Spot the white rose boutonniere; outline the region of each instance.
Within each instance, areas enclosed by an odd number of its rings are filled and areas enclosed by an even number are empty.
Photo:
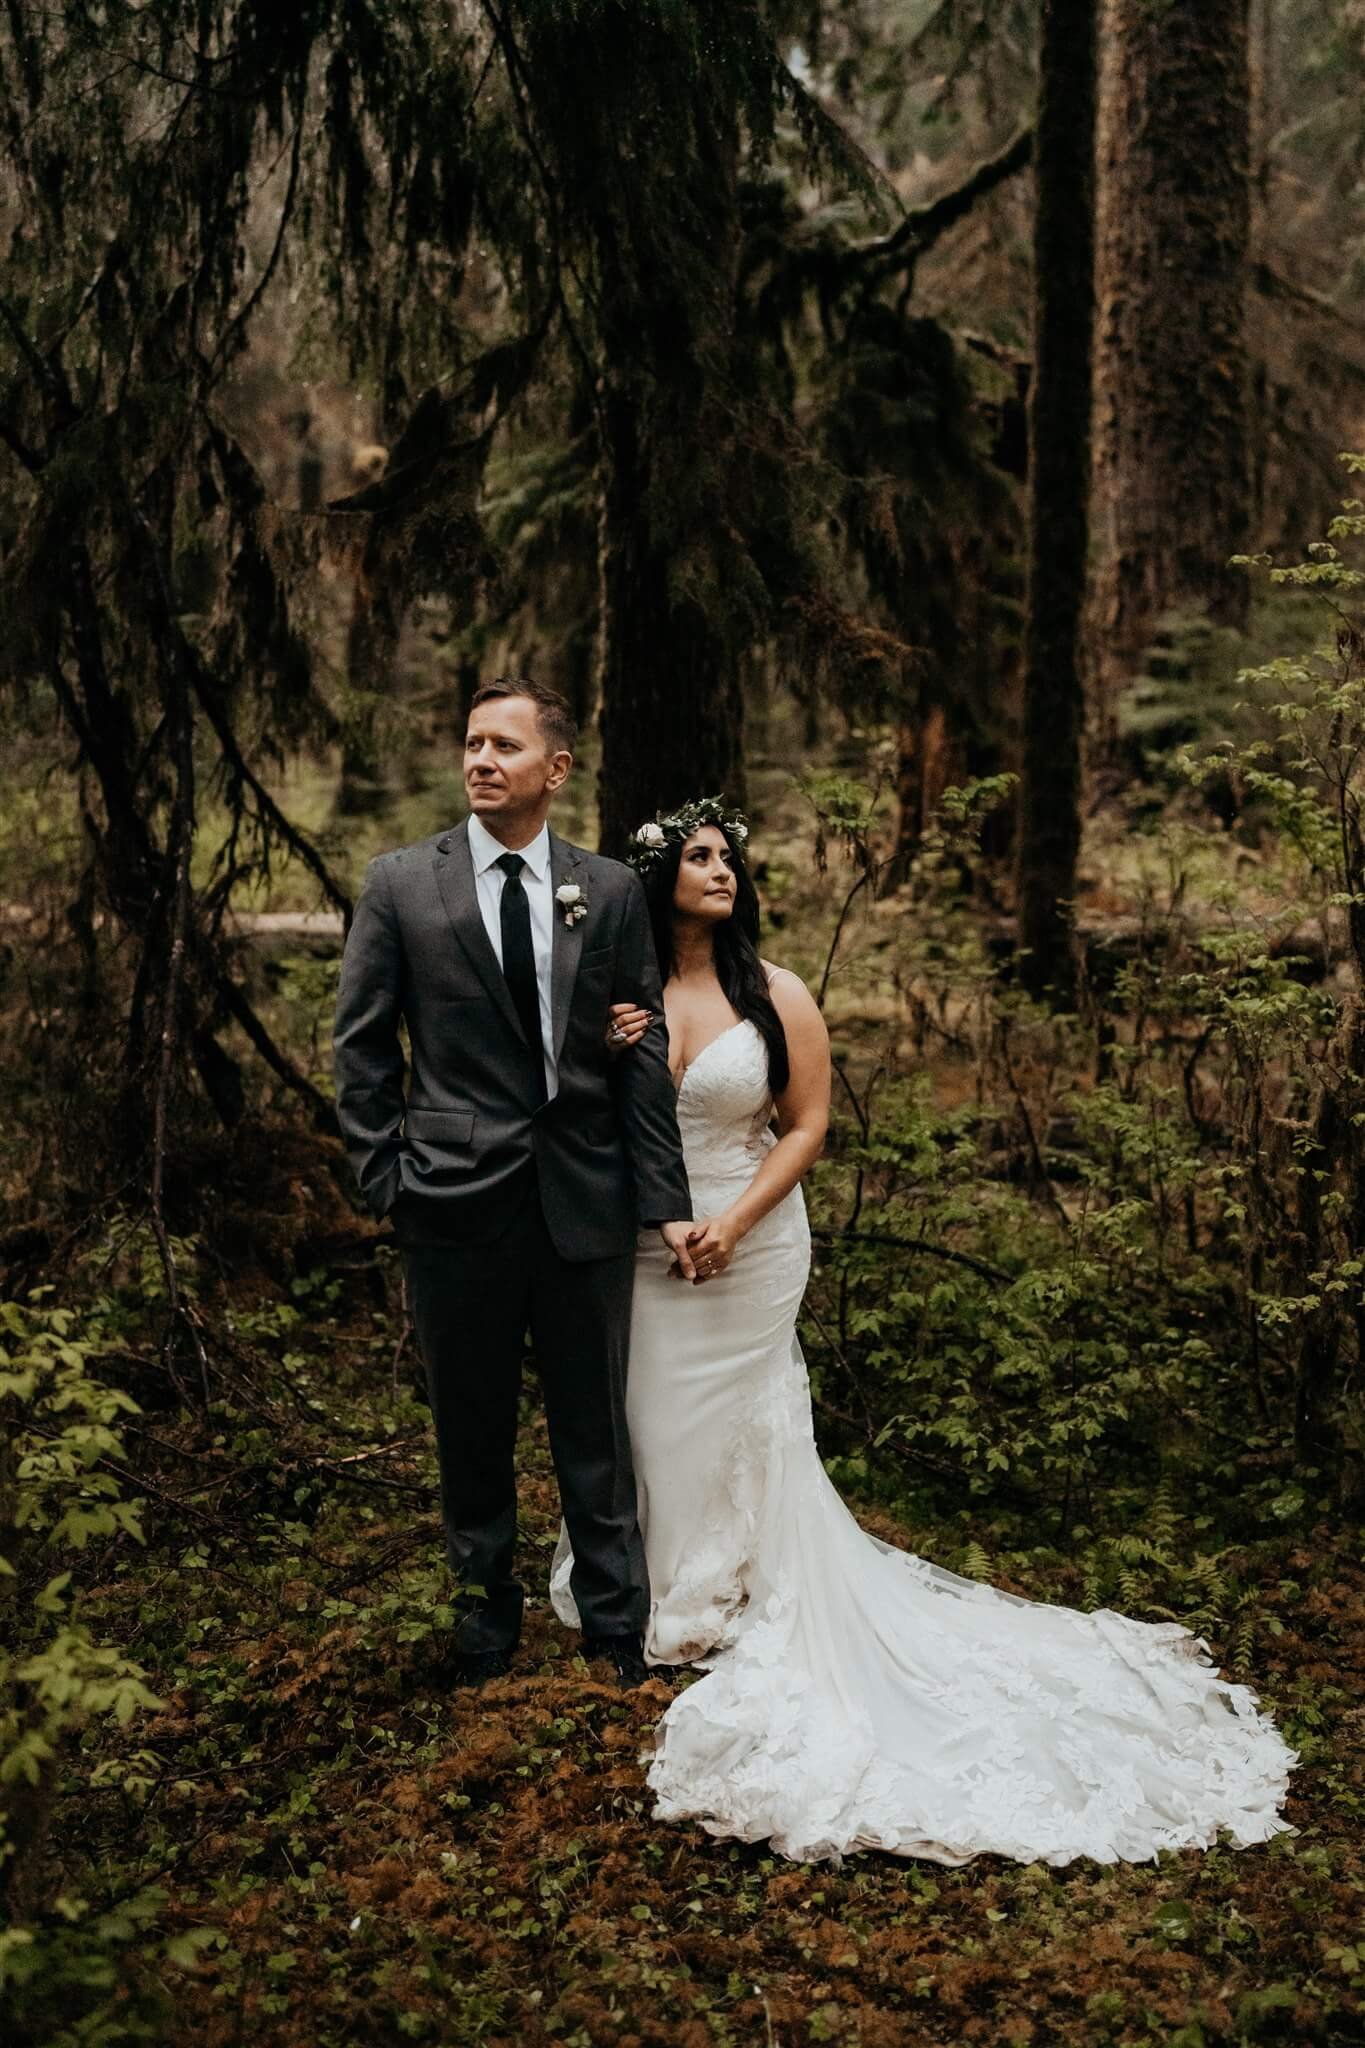
[[[587,915],[588,906],[580,886],[572,883],[566,883],[559,886],[555,892],[556,900],[562,907],[565,925],[570,928]]]

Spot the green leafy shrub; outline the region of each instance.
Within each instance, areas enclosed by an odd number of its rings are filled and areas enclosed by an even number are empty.
[[[18,2038],[57,2042],[148,2038],[156,2000],[129,1991],[118,1953],[146,1936],[160,1909],[161,1894],[146,1891],[96,1907],[65,1889],[47,1823],[63,1770],[75,1769],[89,1781],[135,1794],[146,1786],[145,1759],[134,1752],[99,1761],[80,1746],[83,1733],[101,1721],[123,1726],[158,1704],[140,1667],[113,1647],[96,1642],[82,1624],[71,1564],[94,1546],[142,1538],[137,1501],[127,1499],[115,1470],[125,1456],[116,1424],[136,1406],[125,1393],[98,1380],[90,1369],[104,1342],[97,1330],[82,1333],[74,1314],[32,1296],[28,1304],[0,1302],[0,1594],[5,1614],[0,1677],[0,1983]]]

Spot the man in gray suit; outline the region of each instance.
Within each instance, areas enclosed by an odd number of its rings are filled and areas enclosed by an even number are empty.
[[[566,702],[533,682],[499,680],[476,693],[464,747],[469,820],[436,839],[384,855],[371,864],[344,953],[334,1033],[337,1114],[362,1191],[373,1212],[394,1222],[435,1420],[447,1554],[458,1581],[454,1676],[469,1684],[506,1672],[519,1637],[524,1593],[512,1570],[517,1523],[514,1460],[521,1358],[528,1329],[540,1377],[562,1505],[575,1559],[572,1589],[584,1627],[584,1654],[610,1657],[623,1684],[639,1683],[649,1591],[623,1400],[637,1229],[658,1226],[688,1280],[691,1204],[676,1120],[659,978],[642,887],[630,868],[566,844],[548,830],[547,813],[571,766],[576,727]],[[604,1042],[609,1004],[631,998],[654,1014],[632,1057],[611,1061]],[[400,1019],[411,1042],[406,1090]]]

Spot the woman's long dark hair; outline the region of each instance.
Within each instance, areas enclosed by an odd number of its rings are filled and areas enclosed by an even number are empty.
[[[763,1037],[766,1048],[770,1091],[776,1098],[786,1089],[791,1075],[785,1031],[769,993],[767,977],[758,952],[760,917],[758,897],[740,844],[723,825],[716,824],[730,852],[737,892],[731,916],[714,925],[714,962],[720,986],[737,1017],[751,1021]],[[662,981],[667,981],[677,966],[674,942],[673,902],[684,842],[672,838],[642,874]]]

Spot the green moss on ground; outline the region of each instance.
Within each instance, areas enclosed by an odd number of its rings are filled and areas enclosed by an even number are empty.
[[[172,1931],[203,1930],[196,1961],[171,1973],[167,2044],[423,2042],[633,2048],[635,2044],[957,2043],[1168,2044],[1359,2041],[1364,1877],[1358,1732],[1365,1584],[1356,1532],[1329,1526],[1269,1532],[1237,1557],[1272,1623],[1257,1650],[1255,1680],[1304,1755],[1289,1810],[1299,1832],[1262,1849],[1167,1855],[1151,1867],[1051,1869],[984,1859],[958,1872],[871,1855],[814,1868],[652,1821],[641,1760],[672,1687],[659,1681],[623,1697],[580,1663],[542,1597],[558,1516],[543,1434],[532,1405],[523,1438],[523,1561],[535,1598],[516,1674],[477,1693],[452,1692],[440,1668],[448,1621],[427,1429],[392,1304],[381,1308],[353,1248],[265,1307],[223,1289],[208,1307],[242,1364],[206,1422],[147,1415],[137,1428],[149,1547],[91,1587],[85,1616],[103,1637],[134,1648],[166,1704],[154,1720],[98,1742],[147,1752],[143,1795],[89,1790],[89,1752],[60,1799],[51,1838],[67,1890],[103,1903],[158,1884]],[[908,1522],[882,1486],[876,1531],[959,1566],[986,1524]],[[1042,1597],[1075,1597],[1066,1556],[1042,1543],[1010,1554],[1009,1582]]]

